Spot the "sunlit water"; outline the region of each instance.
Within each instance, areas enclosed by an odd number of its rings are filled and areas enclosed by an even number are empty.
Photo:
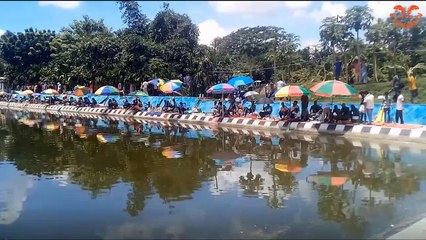
[[[401,148],[397,145],[371,144],[336,138],[314,137],[312,142],[307,138],[294,135],[274,136],[260,136],[224,133],[220,128],[214,131],[186,129],[181,127],[97,119],[86,119],[4,111],[1,115],[0,147],[0,237],[6,238],[264,238],[367,238],[380,234],[401,223],[426,212],[426,172],[425,149],[411,146]]]

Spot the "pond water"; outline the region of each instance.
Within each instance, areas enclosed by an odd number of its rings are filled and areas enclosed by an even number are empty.
[[[318,136],[276,135],[234,134],[218,129],[186,129],[182,127],[101,119],[88,119],[3,111],[0,116],[0,238],[101,238],[105,239],[154,238],[366,238],[375,236],[426,212],[426,164],[423,147],[391,145],[354,141],[342,138]]]

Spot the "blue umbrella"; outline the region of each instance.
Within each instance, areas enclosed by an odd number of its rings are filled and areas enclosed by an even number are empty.
[[[255,81],[252,78],[244,76],[238,76],[229,80],[227,83],[235,87],[241,86],[245,86],[253,83]]]

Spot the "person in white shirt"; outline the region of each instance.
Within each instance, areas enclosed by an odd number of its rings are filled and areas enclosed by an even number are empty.
[[[372,115],[374,107],[374,95],[368,92],[364,99],[365,107],[366,114],[368,118],[369,124],[372,124],[373,120],[373,116]]]
[[[276,83],[277,89],[278,90],[280,90],[283,86],[284,88],[284,82],[281,80],[280,80]]]
[[[399,120],[401,124],[404,124],[403,116],[404,102],[404,98],[402,94],[403,93],[400,93],[397,98],[396,107],[396,112],[395,121],[397,124]]]

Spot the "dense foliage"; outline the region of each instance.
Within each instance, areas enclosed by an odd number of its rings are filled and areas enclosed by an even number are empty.
[[[376,81],[389,81],[393,74],[397,73],[404,78],[408,71],[415,69],[422,71],[426,57],[426,21],[423,17],[418,25],[411,29],[403,29],[397,26],[389,19],[374,19],[369,8],[365,6],[357,6],[347,10],[345,16],[324,18],[319,31],[321,45],[300,49],[299,37],[279,27],[269,26],[245,27],[221,38],[215,39],[210,46],[198,44],[199,30],[187,15],[176,13],[165,3],[161,9],[152,20],[145,15],[136,1],[119,1],[117,4],[127,28],[113,31],[104,24],[103,20],[95,20],[85,16],[59,31],[29,29],[15,33],[8,31],[0,37],[0,75],[4,75],[13,87],[41,82],[59,82],[70,85],[85,84],[94,81],[97,85],[108,84],[116,85],[121,82],[127,85],[131,83],[137,84],[154,78],[181,79],[188,75],[192,80],[190,94],[200,93],[211,84],[224,81],[236,74],[251,75],[255,80],[274,81],[280,79],[290,82],[298,82],[313,81],[333,78],[333,64],[336,58],[343,59],[345,66],[344,79],[349,73],[351,61],[357,56],[367,60],[369,67],[369,77]],[[365,39],[360,38],[360,31],[364,31]]]

